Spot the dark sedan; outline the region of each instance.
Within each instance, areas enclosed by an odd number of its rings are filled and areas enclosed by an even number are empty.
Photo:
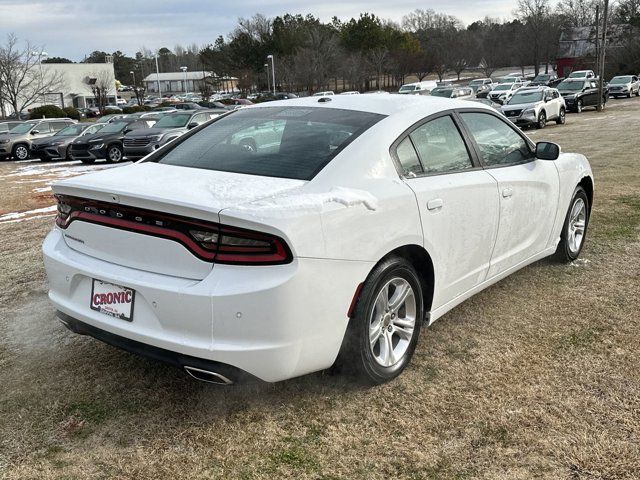
[[[53,135],[48,137],[36,139],[31,142],[31,158],[38,158],[42,161],[46,161],[56,159],[70,160],[70,146],[72,142],[81,137],[91,135],[96,133],[107,124],[95,124],[77,123],[64,128]]]

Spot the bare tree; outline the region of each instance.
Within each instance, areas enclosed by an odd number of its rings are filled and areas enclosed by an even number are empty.
[[[545,35],[548,33],[548,21],[550,14],[549,0],[518,0],[518,8],[515,13],[518,18],[525,24],[528,37],[531,43],[530,47],[536,76],[539,72],[539,65],[541,58],[544,54]]]
[[[34,51],[42,51],[41,47],[36,46],[26,41],[22,49],[18,45],[18,38],[13,34],[9,34],[6,44],[0,46],[0,83],[2,87],[2,97],[9,103],[16,114],[22,113],[26,108],[42,99],[45,93],[59,90],[63,83],[63,74],[49,69],[43,70],[39,62],[39,55],[34,55]]]
[[[595,24],[595,16],[596,6],[601,2],[598,0],[562,0],[556,5],[555,13],[561,17],[565,27],[578,27],[591,26]]]
[[[109,71],[103,71],[89,78],[88,82],[90,86],[98,107],[103,113],[108,102],[108,96],[110,91],[115,88],[115,80]]]

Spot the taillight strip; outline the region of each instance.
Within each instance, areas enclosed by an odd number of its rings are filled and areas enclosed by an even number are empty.
[[[211,262],[240,265],[274,265],[290,263],[293,257],[285,241],[277,236],[261,232],[223,225],[216,223],[117,204],[63,195],[56,195],[59,205],[59,212],[55,223],[64,230],[74,221],[81,221],[166,239],[178,242],[201,260]],[[191,230],[194,226],[218,234],[218,242],[209,249],[192,236]],[[232,244],[232,238],[243,239],[252,239],[266,244],[265,246],[237,245]],[[224,238],[230,239],[229,244],[224,244]]]

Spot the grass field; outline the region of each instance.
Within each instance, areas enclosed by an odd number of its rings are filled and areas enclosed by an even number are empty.
[[[429,328],[424,329],[412,364],[398,380],[376,388],[364,388],[343,377],[320,373],[285,382],[222,388],[192,381],[181,371],[122,352],[87,337],[74,336],[58,323],[48,302],[39,245],[52,224],[51,216],[0,225],[0,479],[112,479],[208,478],[411,479],[636,479],[640,476],[640,181],[640,99],[611,101],[604,113],[589,112],[567,116],[567,124],[530,132],[533,139],[559,142],[565,151],[582,152],[590,158],[596,177],[595,201],[588,239],[581,260],[567,266],[541,260],[460,305]],[[0,163],[0,215],[51,205],[48,194],[34,193],[36,183],[15,183],[17,163]]]

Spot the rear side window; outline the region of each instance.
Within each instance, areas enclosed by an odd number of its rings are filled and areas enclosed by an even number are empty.
[[[430,121],[419,127],[410,134],[426,173],[441,173],[473,168],[472,162],[460,133],[450,116],[444,116]]]
[[[315,107],[264,107],[238,110],[220,118],[204,128],[186,137],[162,155],[148,160],[171,165],[274,177],[310,180],[339,152],[362,133],[382,119],[384,115],[365,112]]]
[[[483,113],[460,113],[463,120],[479,149],[479,153],[484,164],[488,166],[497,166],[521,163],[532,159],[532,154],[526,141],[507,124],[492,115]]]
[[[411,141],[410,137],[407,137],[399,143],[396,149],[396,155],[405,176],[418,175],[422,173],[423,171],[421,164],[415,149]]]
[[[34,128],[34,130],[36,130],[40,133],[50,133],[51,131],[49,122],[42,122],[37,124]]]

